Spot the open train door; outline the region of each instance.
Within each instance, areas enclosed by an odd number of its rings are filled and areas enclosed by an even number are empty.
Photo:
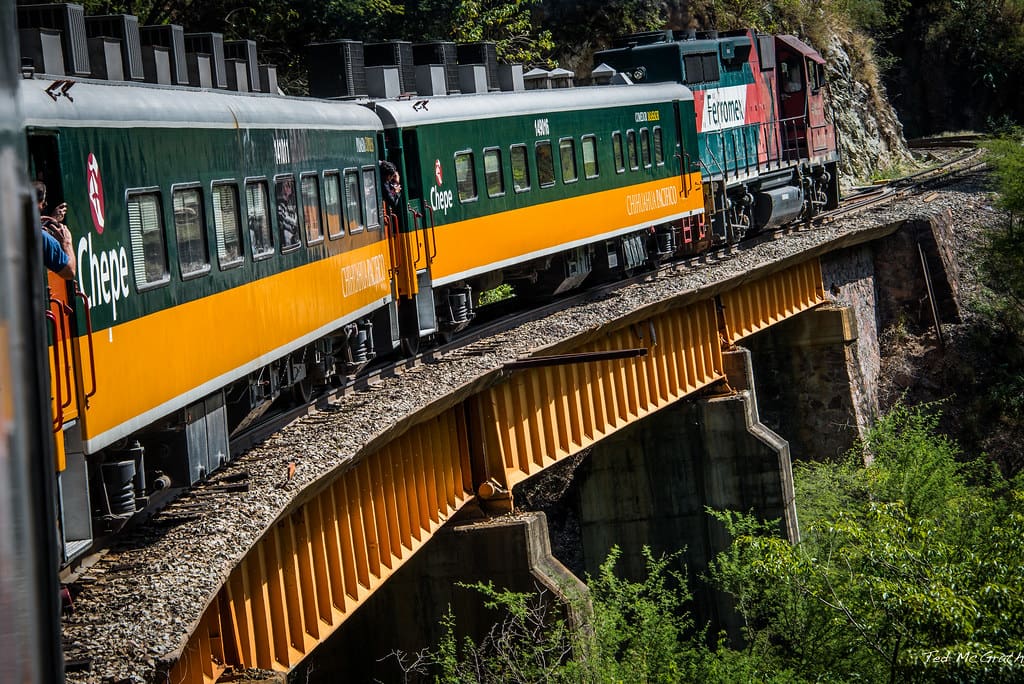
[[[45,310],[39,313],[45,318],[48,342],[47,354],[49,370],[51,414],[55,448],[57,514],[62,544],[63,562],[68,562],[88,549],[93,541],[92,516],[88,470],[81,434],[83,412],[82,404],[90,391],[94,391],[95,377],[90,375],[83,358],[89,337],[83,326],[87,326],[89,303],[74,280],[67,281],[44,268],[38,277],[45,282]],[[46,184],[48,208],[66,200],[59,151],[59,135],[50,131],[30,131],[28,142],[30,176]],[[72,217],[65,219],[75,238],[85,231],[77,231]]]
[[[403,352],[411,355],[417,352],[420,339],[438,331],[430,266],[436,254],[436,239],[434,235],[433,212],[423,198],[423,183],[419,170],[418,146],[415,129],[400,130],[392,129],[386,132],[386,147],[389,159],[398,169],[403,182],[399,207],[394,212],[390,210],[388,234],[391,246],[392,266],[398,304],[398,321]]]

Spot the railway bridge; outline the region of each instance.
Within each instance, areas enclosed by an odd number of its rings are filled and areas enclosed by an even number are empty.
[[[342,659],[347,648],[410,649],[452,602],[454,582],[489,577],[512,588],[548,587],[555,592],[579,580],[552,554],[544,518],[517,507],[517,486],[553,466],[572,460],[576,467],[579,558],[575,562],[592,573],[614,543],[623,546],[625,563],[638,563],[641,544],[668,551],[687,546],[691,567],[704,565],[728,541],[704,514],[705,507],[752,510],[766,519],[780,519],[780,532],[794,541],[799,536],[789,458],[830,458],[847,450],[875,415],[879,331],[902,316],[916,316],[937,325],[956,318],[956,274],[949,248],[950,217],[894,206],[864,222],[798,231],[745,247],[717,265],[701,263],[657,276],[629,291],[537,323],[525,350],[500,339],[480,342],[394,380],[388,400],[402,416],[395,421],[375,414],[358,392],[300,422],[298,437],[280,436],[298,455],[290,463],[259,464],[260,448],[226,469],[271,470],[274,475],[243,496],[275,500],[274,513],[262,522],[214,481],[210,495],[226,497],[218,510],[251,522],[248,539],[240,521],[183,518],[155,544],[175,545],[183,534],[212,538],[209,566],[186,571],[170,561],[151,572],[185,576],[180,587],[148,586],[130,550],[105,572],[104,583],[132,594],[159,607],[184,591],[187,605],[158,637],[142,636],[134,654],[177,682],[215,682],[227,671],[252,668],[289,672],[337,632],[348,645],[328,649]],[[106,626],[83,616],[65,629],[66,640],[86,642]],[[307,449],[312,432],[334,447]],[[709,597],[709,614],[728,624]],[[373,597],[374,610],[355,613]],[[586,312],[605,307],[592,323]]]

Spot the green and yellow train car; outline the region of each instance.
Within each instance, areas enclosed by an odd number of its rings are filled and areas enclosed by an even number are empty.
[[[356,104],[99,82],[21,81],[20,102],[28,124],[29,174],[47,183],[51,205],[66,201],[78,264],[77,278],[69,284],[52,278],[54,411],[60,456],[65,545],[69,557],[91,540],[90,513],[116,521],[134,513],[138,498],[159,485],[186,486],[206,476],[229,458],[228,435],[256,418],[284,390],[299,392],[373,356],[374,322],[379,344],[392,345],[389,309],[392,299],[388,244],[382,225],[378,168],[380,121],[368,108]],[[167,441],[189,455],[160,462]],[[141,431],[155,441],[136,443]]]
[[[704,205],[697,154],[692,93],[680,84],[646,86],[614,86],[381,101],[374,106],[384,125],[386,153],[403,175],[404,195],[395,257],[405,336],[456,329],[472,317],[472,293],[506,282],[516,283],[517,292],[558,293],[577,286],[592,273],[599,276],[634,271],[701,239]]]

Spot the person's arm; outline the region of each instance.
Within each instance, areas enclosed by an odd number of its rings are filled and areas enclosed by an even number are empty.
[[[73,250],[71,233],[67,227],[52,221],[43,232],[44,248],[44,262],[47,267],[65,280],[70,280],[75,277],[77,268],[76,258]]]

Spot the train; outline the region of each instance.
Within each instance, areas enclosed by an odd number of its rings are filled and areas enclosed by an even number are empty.
[[[45,308],[45,290],[39,274],[42,268],[38,230],[25,169],[26,154],[22,120],[16,97],[19,59],[13,41],[0,43],[0,290],[4,293],[0,301],[0,639],[5,646],[0,653],[0,682],[62,683],[64,675],[60,626],[59,553],[54,533],[53,489],[53,438],[49,428],[48,383],[45,364],[46,341],[42,313]],[[0,4],[0,35],[14,35],[15,20],[12,3]]]
[[[49,272],[45,321],[61,563],[67,565],[172,491],[200,482],[231,459],[230,439],[251,426],[275,403],[306,400],[315,386],[330,386],[382,356],[414,353],[423,344],[457,335],[479,315],[481,294],[503,285],[524,300],[552,298],[591,282],[618,278],[835,207],[839,198],[835,133],[825,111],[822,57],[796,38],[747,32],[720,35],[642,34],[595,56],[607,84],[555,89],[328,99],[288,97],[271,92],[229,92],[201,79],[200,87],[90,78],[25,67],[17,92],[25,126],[26,178],[45,182],[52,203],[66,201],[78,270],[70,281]],[[381,162],[394,166],[403,182],[396,202],[385,201]],[[122,63],[104,50],[106,69]],[[248,84],[242,68],[234,83]]]

